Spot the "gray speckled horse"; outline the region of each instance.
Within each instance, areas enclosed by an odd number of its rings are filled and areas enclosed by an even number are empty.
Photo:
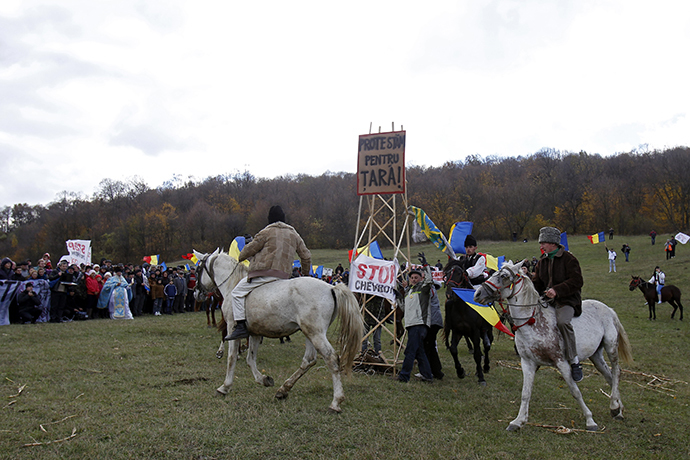
[[[475,300],[480,303],[499,302],[507,303],[515,325],[515,344],[521,359],[523,382],[521,404],[518,416],[507,427],[508,431],[519,430],[527,421],[534,376],[541,365],[555,366],[561,374],[585,416],[587,430],[594,431],[598,429],[577,385],[571,377],[570,364],[562,357],[563,339],[556,326],[555,309],[542,302],[530,278],[521,272],[524,261],[517,264],[506,263],[475,292]],[[597,300],[584,300],[582,307],[582,314],[572,319],[577,343],[577,355],[582,360],[589,358],[611,387],[610,407],[611,415],[618,420],[623,418],[619,388],[620,374],[619,357],[627,362],[632,360],[632,351],[625,331],[614,310]],[[604,350],[609,357],[611,368],[606,364],[603,356]]]

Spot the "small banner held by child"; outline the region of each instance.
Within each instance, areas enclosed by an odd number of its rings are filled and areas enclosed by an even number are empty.
[[[376,259],[362,254],[360,254],[351,264],[349,280],[349,287],[351,291],[383,297],[393,301],[395,300],[395,290],[397,277],[400,267],[397,259],[390,261]]]

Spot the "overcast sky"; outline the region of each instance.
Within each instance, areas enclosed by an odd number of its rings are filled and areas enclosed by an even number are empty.
[[[436,166],[472,155],[527,156],[544,148],[611,155],[648,145],[649,150],[690,144],[690,63],[690,1],[552,1],[305,1],[1,0],[0,11],[0,207],[16,203],[47,204],[62,190],[91,197],[103,179],[126,180],[138,175],[154,188],[176,175],[199,180],[214,175],[247,171],[258,177],[345,171],[355,173],[358,135],[373,132],[404,128],[407,132],[406,165]]]

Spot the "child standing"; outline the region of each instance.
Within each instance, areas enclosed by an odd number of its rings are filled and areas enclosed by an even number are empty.
[[[150,277],[150,284],[151,288],[150,295],[153,301],[153,311],[155,316],[161,316],[161,309],[163,301],[165,298],[165,287],[162,283],[162,279],[158,278]]]
[[[166,303],[165,314],[172,315],[173,304],[175,300],[175,296],[177,295],[177,289],[175,286],[172,278],[170,278],[167,284],[164,289],[164,293],[166,298]]]

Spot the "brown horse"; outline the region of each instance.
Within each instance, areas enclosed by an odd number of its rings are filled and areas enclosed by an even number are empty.
[[[639,276],[632,276],[632,279],[629,285],[630,292],[638,288],[641,290],[649,307],[649,320],[656,319],[656,310],[657,296],[656,287],[654,284],[644,281]],[[671,318],[673,319],[677,309],[680,309],[680,320],[683,320],[683,307],[681,303],[681,292],[679,288],[673,285],[667,285],[661,288],[661,302],[668,302],[673,308]]]

